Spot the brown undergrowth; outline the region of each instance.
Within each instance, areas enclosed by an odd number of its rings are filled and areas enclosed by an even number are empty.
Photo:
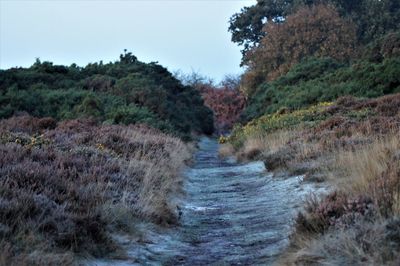
[[[73,120],[56,123],[52,118],[39,119],[28,116],[20,116],[0,121],[0,265],[69,265],[74,263],[77,256],[101,256],[119,249],[110,236],[112,232],[134,230],[133,218],[169,225],[178,222],[175,199],[181,192],[182,179],[179,172],[190,157],[188,146],[178,139],[166,135],[154,129],[144,126],[99,125],[90,120]]]
[[[240,159],[259,159],[264,160],[267,168],[271,171],[305,175],[305,181],[327,182],[333,189],[328,196],[311,196],[307,199],[304,209],[297,217],[289,248],[280,259],[279,264],[292,265],[399,265],[400,261],[400,110],[400,93],[370,100],[361,100],[350,97],[344,97],[326,106],[323,110],[303,119],[297,123],[290,121],[295,127],[283,127],[278,130],[262,130],[269,129],[269,125],[256,124],[261,130],[247,130],[252,133],[242,138],[243,134],[227,143]],[[273,122],[279,121],[280,117],[276,115]]]

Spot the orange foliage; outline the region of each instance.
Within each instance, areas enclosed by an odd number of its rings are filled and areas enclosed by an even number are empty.
[[[250,71],[255,71],[258,75],[262,75],[264,79],[272,80],[287,72],[291,66],[299,62],[304,58],[312,56],[321,57],[330,57],[340,60],[347,60],[353,56],[356,43],[356,27],[352,22],[342,18],[334,7],[329,5],[317,5],[310,7],[303,7],[299,9],[293,14],[287,17],[285,21],[281,23],[268,23],[263,30],[268,33],[261,41],[259,46],[250,51],[248,55]]]
[[[236,89],[232,89],[227,87],[218,88],[211,86],[203,86],[201,90],[202,95],[206,106],[210,108],[214,112],[214,116],[215,126],[217,133],[223,133],[231,129],[234,124],[238,121],[239,117],[245,106],[245,99],[243,95]]]

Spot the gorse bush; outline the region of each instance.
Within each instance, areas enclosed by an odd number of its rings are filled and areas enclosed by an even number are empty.
[[[192,87],[183,85],[176,79],[163,67],[155,63],[148,64],[140,62],[130,53],[126,53],[120,56],[120,60],[113,63],[103,64],[102,62],[88,65],[82,68],[73,64],[69,67],[53,65],[52,63],[36,61],[30,68],[16,68],[0,71],[0,118],[7,118],[18,112],[25,111],[32,115],[40,117],[52,116],[58,120],[90,117],[110,123],[122,123],[126,124],[147,123],[152,126],[181,137],[188,138],[192,132],[211,134],[213,130],[213,118],[211,110],[204,106],[200,93]]]
[[[382,60],[382,62],[375,63],[367,61],[358,61],[349,66],[344,66],[329,58],[317,59],[309,59],[294,67],[285,75],[272,82],[262,84],[248,101],[248,107],[244,110],[243,119],[247,121],[260,116],[266,113],[273,113],[282,108],[297,109],[309,106],[321,102],[332,101],[341,96],[352,95],[351,96],[372,98],[400,91],[400,58],[396,57]]]
[[[267,114],[251,121],[245,125],[235,127],[228,139],[235,147],[239,147],[244,144],[245,138],[260,136],[280,130],[290,130],[296,128],[301,129],[299,128],[311,127],[326,119],[330,115],[325,111],[328,107],[333,105],[333,103],[328,102],[324,102],[310,107],[290,112],[289,110],[283,109],[273,114]]]

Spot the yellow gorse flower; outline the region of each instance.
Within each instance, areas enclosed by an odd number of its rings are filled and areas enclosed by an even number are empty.
[[[97,146],[96,147],[100,150],[102,151],[106,148],[105,147],[103,144],[99,143],[95,145]]]
[[[229,141],[229,137],[221,136],[219,138],[219,143],[222,144],[223,144]]]

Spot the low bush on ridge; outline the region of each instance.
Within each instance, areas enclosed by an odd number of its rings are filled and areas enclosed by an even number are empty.
[[[143,125],[130,126],[108,125],[98,125],[94,120],[66,120],[57,124],[55,120],[50,118],[35,118],[28,116],[20,116],[0,121],[0,264],[8,265],[62,263],[61,260],[72,261],[73,257],[70,252],[98,256],[117,249],[110,237],[110,232],[117,230],[130,230],[128,221],[124,219],[130,215],[163,224],[173,224],[177,222],[176,206],[174,200],[181,190],[181,180],[179,172],[190,155],[186,145],[179,139],[167,136],[159,131]],[[55,253],[59,254],[55,257],[50,256]],[[48,257],[48,261],[42,260]]]
[[[235,147],[239,147],[243,145],[246,138],[258,136],[278,131],[279,130],[289,130],[299,126],[302,127],[315,125],[317,123],[326,119],[328,114],[325,111],[327,107],[332,105],[332,103],[326,102],[315,105],[305,109],[302,109],[291,112],[285,109],[283,109],[273,114],[267,114],[251,121],[243,126],[237,126],[229,137],[228,139]]]
[[[136,124],[145,123],[166,133],[172,134],[186,140],[191,139],[193,133],[213,134],[213,112],[205,106],[200,94],[197,90],[190,86],[185,86],[179,81],[165,68],[155,63],[141,63],[133,54],[124,52],[117,61],[103,64],[103,62],[90,64],[84,67],[78,67],[75,63],[70,66],[54,65],[50,62],[42,62],[38,59],[30,68],[13,68],[5,70],[0,70],[0,119],[8,118],[21,112],[27,112],[34,117],[52,117],[58,120],[63,120],[92,117],[99,121],[109,124]]]

